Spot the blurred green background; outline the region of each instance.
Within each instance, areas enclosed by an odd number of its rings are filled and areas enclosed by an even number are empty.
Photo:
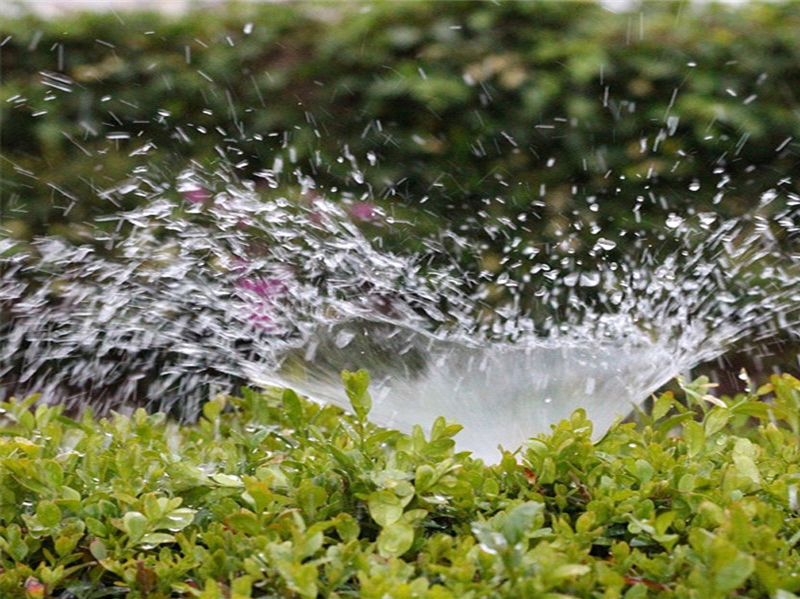
[[[617,242],[616,253],[664,247],[664,223],[670,214],[712,213],[722,218],[752,212],[762,194],[774,189],[776,200],[758,210],[767,223],[798,191],[793,175],[800,148],[800,3],[752,3],[740,6],[678,2],[644,3],[627,12],[611,12],[598,2],[425,2],[238,4],[176,17],[149,13],[86,13],[52,20],[30,16],[5,20],[0,27],[2,68],[0,153],[3,235],[23,240],[52,233],[76,241],[92,238],[98,217],[137,205],[137,193],[118,193],[131,176],[166,182],[193,163],[211,169],[224,164],[244,178],[253,178],[262,194],[317,194],[344,201],[376,203],[407,226],[382,231],[388,246],[413,249],[424,235],[449,227],[481,247],[481,269],[507,268],[515,260],[505,231],[538,244],[568,245],[572,257],[587,253],[601,237]],[[727,359],[721,383],[735,384],[739,367],[797,370],[797,347],[788,332]],[[797,252],[797,239],[785,238],[787,256]]]

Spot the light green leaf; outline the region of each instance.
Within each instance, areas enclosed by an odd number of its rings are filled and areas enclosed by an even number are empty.
[[[205,403],[202,408],[203,415],[208,421],[213,422],[218,419],[227,402],[225,396],[218,396],[213,399]]]
[[[83,537],[83,533],[74,533],[76,534],[65,535],[61,535],[54,540],[54,547],[58,556],[63,557],[71,554],[79,542]]]
[[[226,474],[222,473],[218,473],[210,476],[212,480],[221,486],[226,487],[243,487],[244,484],[239,476]]]
[[[297,503],[306,515],[312,518],[316,516],[317,510],[327,502],[328,498],[328,494],[323,488],[313,484],[311,481],[306,480],[302,482],[297,492]]]
[[[356,519],[349,514],[343,512],[336,517],[334,521],[335,528],[342,541],[346,543],[355,539],[360,535],[360,528]]]
[[[158,520],[162,514],[162,509],[157,497],[153,492],[148,494],[143,497],[143,510],[148,519],[152,521]]]
[[[715,566],[713,574],[713,580],[715,588],[719,591],[720,596],[726,596],[742,586],[752,573],[755,567],[755,561],[753,557],[742,553],[736,552],[734,548],[730,547],[729,551],[719,552],[715,556]],[[721,558],[720,552],[726,554],[724,558]]]
[[[345,370],[340,374],[345,387],[346,393],[355,413],[359,420],[364,421],[372,407],[372,399],[367,389],[371,380],[369,374],[365,369],[361,369],[356,372],[352,372]]]
[[[552,578],[556,580],[561,580],[583,576],[591,571],[591,567],[585,564],[564,564],[556,567],[551,574]]]
[[[148,524],[148,520],[145,515],[137,511],[131,511],[124,514],[122,521],[123,525],[123,529],[128,535],[132,542],[138,542],[146,532]]]
[[[286,410],[286,415],[289,421],[294,428],[300,430],[303,426],[303,407],[300,398],[294,390],[288,388],[283,391],[282,402]]]
[[[138,544],[141,545],[156,545],[166,543],[170,543],[175,541],[175,537],[173,535],[166,533],[149,533],[143,535]]]
[[[673,406],[674,401],[674,395],[670,392],[666,392],[661,395],[654,403],[652,411],[653,420],[659,420],[665,416]]]
[[[715,408],[710,411],[706,417],[704,424],[705,433],[707,437],[711,437],[723,429],[730,419],[731,414],[729,410],[721,408]]]
[[[38,503],[36,510],[37,521],[43,526],[47,528],[51,528],[57,526],[61,521],[62,516],[60,508],[52,501],[45,500]]]
[[[107,549],[105,545],[101,540],[96,539],[91,541],[89,545],[89,550],[93,557],[99,561],[107,558],[108,556]]]
[[[403,506],[401,500],[392,491],[386,490],[380,490],[372,493],[368,499],[368,507],[370,514],[374,521],[382,527],[387,527],[401,519],[403,512]]]
[[[761,485],[761,478],[759,470],[755,462],[751,457],[744,455],[738,455],[734,454],[733,459],[737,474],[742,477],[748,479],[757,485]]]
[[[169,512],[154,525],[154,529],[166,529],[175,532],[179,531],[190,525],[193,522],[196,510],[188,508],[179,508]]]
[[[245,575],[235,578],[231,583],[231,599],[241,599],[250,598],[252,595],[253,577],[249,575]]]
[[[10,555],[16,562],[22,562],[27,555],[29,551],[28,547],[23,538],[21,529],[18,524],[12,523],[6,528],[5,535],[5,540],[0,536],[0,548]]]
[[[396,522],[382,529],[377,540],[377,545],[379,554],[384,557],[399,557],[408,551],[412,546],[414,539],[414,530],[412,526],[404,522]]]
[[[637,459],[631,468],[631,472],[636,478],[641,486],[651,480],[654,474],[654,468],[650,463],[642,459]]]
[[[427,464],[423,464],[417,467],[414,480],[414,484],[417,494],[423,494],[436,482],[435,477],[435,471],[433,467]]]
[[[532,533],[538,526],[538,520],[543,512],[544,507],[541,502],[530,501],[519,505],[512,509],[506,516],[501,527],[501,532],[510,545],[514,545],[522,540],[526,534]]]
[[[690,421],[685,424],[684,423],[683,434],[687,447],[687,452],[690,457],[694,457],[702,450],[705,443],[705,433],[702,427],[695,421]]]
[[[297,593],[302,597],[310,599],[317,597],[318,592],[317,585],[318,574],[316,567],[312,564],[303,564],[286,561],[279,561],[276,565],[281,575],[285,580],[289,589]]]

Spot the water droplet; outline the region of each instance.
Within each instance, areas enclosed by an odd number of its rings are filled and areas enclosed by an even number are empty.
[[[666,227],[671,229],[675,229],[679,227],[683,224],[684,220],[683,218],[675,214],[670,214],[664,223]]]
[[[581,273],[580,280],[580,286],[585,287],[595,287],[600,283],[601,277],[599,272],[587,272]]]
[[[336,347],[340,349],[344,348],[350,344],[356,336],[355,332],[347,330],[343,330],[336,334],[335,343]]]
[[[597,240],[596,245],[597,248],[607,251],[613,250],[618,245],[613,241],[602,237]]]

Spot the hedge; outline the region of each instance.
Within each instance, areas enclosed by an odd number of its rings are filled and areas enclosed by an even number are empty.
[[[220,396],[207,404],[197,425],[181,426],[143,410],[106,419],[66,418],[59,407],[31,407],[34,398],[0,404],[0,593],[7,599],[94,599],[99,597],[237,599],[278,597],[387,599],[428,598],[644,598],[719,599],[730,597],[793,599],[800,593],[798,477],[800,473],[800,381],[785,374],[738,397],[718,399],[706,395],[707,381],[695,381],[679,396],[663,394],[640,424],[616,424],[599,442],[592,441],[592,425],[580,410],[515,451],[508,447],[491,467],[458,450],[458,424],[438,420],[428,432],[417,427],[410,435],[375,428],[367,422],[370,401],[364,372],[344,374],[354,416],[305,402],[290,391],[244,392],[240,398]]]

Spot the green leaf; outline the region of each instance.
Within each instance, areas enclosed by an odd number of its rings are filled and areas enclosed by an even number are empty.
[[[357,539],[360,533],[360,528],[358,522],[354,517],[347,513],[341,513],[334,519],[334,525],[337,532],[342,541],[346,543],[351,541]]]
[[[316,567],[312,564],[303,564],[283,561],[279,561],[276,565],[281,575],[285,580],[289,589],[297,593],[302,597],[310,599],[316,598],[318,594],[317,584],[318,576]]]
[[[84,521],[87,529],[92,535],[100,537],[106,537],[108,530],[105,524],[101,521],[95,518],[91,517],[86,517]]]
[[[318,509],[326,503],[328,499],[328,495],[325,489],[313,484],[311,481],[306,480],[301,483],[297,491],[297,503],[305,515],[312,519],[316,517]]]
[[[231,583],[231,599],[249,599],[252,595],[253,577],[248,575],[244,575],[236,577]]]
[[[166,543],[170,543],[175,541],[175,536],[167,533],[147,533],[142,536],[138,543],[140,545],[156,545]]]
[[[365,421],[368,414],[372,407],[372,401],[368,389],[370,381],[369,373],[365,369],[361,369],[356,372],[351,372],[346,370],[342,371],[341,376],[345,386],[346,393],[356,415],[360,421]]]
[[[0,545],[4,551],[10,555],[12,559],[18,562],[22,562],[27,555],[29,551],[28,547],[23,538],[21,529],[17,524],[13,523],[6,528],[4,539],[0,536],[0,541],[6,541]]]
[[[705,433],[700,424],[694,420],[684,423],[683,434],[687,447],[687,452],[690,457],[694,457],[701,452],[705,443]]]
[[[244,485],[240,476],[221,473],[217,473],[210,476],[211,479],[220,486],[233,488],[238,487],[243,487]]]
[[[585,564],[564,564],[559,566],[558,566],[551,572],[550,576],[556,580],[561,580],[579,577],[587,574],[591,571],[591,567]]]
[[[148,524],[148,518],[143,514],[136,511],[131,511],[124,514],[122,521],[123,529],[128,535],[131,541],[135,543],[140,540],[147,530]]]
[[[55,499],[56,502],[61,508],[74,511],[78,511],[81,507],[81,497],[79,492],[67,486],[61,486],[59,493],[59,497]]]
[[[324,536],[319,524],[316,524],[317,530],[309,529],[304,535],[304,537],[301,543],[296,544],[296,556],[301,561],[311,557],[319,551],[323,544]]]
[[[690,473],[686,473],[679,478],[677,486],[678,490],[682,493],[689,493],[693,491],[695,487],[696,479],[695,475]]]
[[[225,524],[234,530],[244,534],[256,536],[264,529],[257,515],[250,511],[242,509],[235,513],[227,515],[224,520]]]
[[[404,508],[400,498],[397,497],[392,491],[386,490],[379,490],[370,494],[368,500],[368,506],[369,512],[374,521],[382,527],[386,527],[399,521],[402,517]]]
[[[108,554],[106,546],[102,541],[96,539],[91,541],[89,545],[89,550],[93,557],[99,561],[107,558]]]
[[[382,529],[377,540],[377,545],[379,554],[384,557],[400,557],[410,549],[413,544],[414,538],[414,529],[410,524],[403,522],[394,522],[394,523]]]
[[[414,482],[414,486],[417,494],[422,494],[429,490],[436,482],[435,469],[428,464],[423,464],[418,466],[415,473]]]
[[[725,596],[741,587],[754,571],[755,567],[755,561],[753,557],[739,552],[732,546],[728,546],[715,548],[712,579],[714,586],[721,596]]]
[[[755,462],[750,456],[744,455],[738,455],[734,454],[733,459],[737,474],[742,477],[748,479],[753,483],[757,485],[761,485],[761,477],[758,467]]]
[[[77,545],[83,537],[82,532],[69,535],[62,535],[56,538],[54,542],[54,546],[56,553],[59,557],[64,557],[72,553]]]
[[[45,500],[38,503],[36,510],[36,515],[39,522],[42,526],[49,528],[57,526],[61,521],[62,516],[60,508],[52,501]]]
[[[283,391],[282,398],[282,402],[286,410],[285,412],[290,424],[298,431],[304,430],[304,413],[302,403],[297,393],[292,389],[287,388]]]
[[[197,511],[189,508],[178,508],[169,512],[152,526],[156,529],[166,529],[175,532],[182,530],[192,523]]]
[[[642,485],[650,481],[653,477],[655,471],[652,465],[644,459],[637,459],[631,468],[631,472],[637,479],[640,485]]]
[[[729,410],[722,408],[713,408],[707,415],[704,422],[705,433],[707,437],[711,437],[723,429],[727,424],[730,419],[731,414]]]
[[[652,411],[652,416],[654,420],[659,420],[665,416],[673,406],[675,400],[674,395],[670,392],[664,392],[654,403]]]
[[[213,422],[217,421],[227,402],[225,396],[218,396],[213,399],[205,403],[202,408],[203,415],[208,421]]]
[[[143,511],[149,520],[154,521],[159,519],[162,514],[162,508],[155,493],[149,493],[143,497]]]
[[[514,545],[521,541],[526,535],[532,533],[535,529],[539,527],[539,521],[543,515],[544,506],[541,502],[530,501],[519,505],[512,509],[506,516],[500,530],[510,545]]]
[[[552,457],[548,456],[542,461],[539,471],[535,472],[537,476],[538,480],[541,484],[552,484],[556,478],[556,464]]]
[[[52,489],[59,489],[63,484],[63,470],[61,464],[54,460],[46,460],[40,464],[41,479]]]

